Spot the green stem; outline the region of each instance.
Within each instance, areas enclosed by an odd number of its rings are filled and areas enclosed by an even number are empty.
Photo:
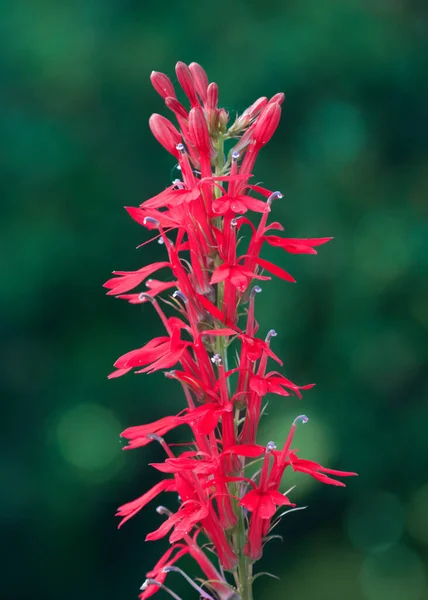
[[[238,501],[233,502],[238,521],[233,533],[233,545],[238,557],[237,578],[238,590],[241,600],[253,600],[252,585],[252,565],[249,559],[244,553],[244,549],[246,542],[246,535],[245,518],[243,510]],[[226,371],[228,368],[228,363],[227,350],[228,344],[226,339],[221,336],[216,336],[216,351],[221,357]],[[220,135],[217,141],[218,154],[215,169],[217,175],[221,174],[224,167],[224,137]],[[224,282],[220,282],[217,287],[217,305],[221,309],[223,304]],[[239,493],[239,485],[232,483],[230,485],[232,496],[237,496]],[[235,423],[236,435],[238,432],[239,409],[235,417]],[[221,195],[220,190],[214,185],[213,193],[216,198]],[[243,464],[239,475],[244,476]],[[230,395],[230,382],[228,378],[227,382]]]
[[[253,600],[252,587],[252,565],[247,557],[244,553],[244,548],[246,541],[246,536],[244,516],[242,508],[237,507],[239,509],[237,531],[238,569],[239,591],[241,600]]]

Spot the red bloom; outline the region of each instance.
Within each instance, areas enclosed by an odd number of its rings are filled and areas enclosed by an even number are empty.
[[[115,271],[104,287],[114,296],[156,311],[165,332],[117,359],[111,378],[119,377],[135,369],[137,374],[169,369],[164,375],[179,382],[187,403],[181,412],[144,425],[129,427],[121,434],[128,442],[124,449],[140,448],[156,440],[165,451],[165,459],[150,464],[167,477],[138,498],[119,507],[120,527],[162,492],[173,492],[179,496],[175,513],[162,506],[156,510],[167,519],[145,538],[154,541],[168,535],[171,546],[148,575],[139,599],[146,600],[164,585],[167,572],[183,555],[191,555],[207,579],[202,588],[185,576],[204,599],[233,600],[242,596],[243,590],[251,581],[251,563],[259,558],[278,506],[296,506],[279,491],[284,472],[300,471],[328,485],[345,485],[334,477],[350,476],[356,473],[328,469],[313,461],[299,458],[291,446],[297,422],[308,418],[297,417],[281,451],[271,443],[265,448],[256,443],[264,396],[271,393],[286,397],[290,403],[315,384],[299,386],[281,373],[267,369],[270,359],[282,366],[282,362],[271,347],[274,329],[259,338],[255,297],[262,289],[253,283],[270,280],[272,275],[288,282],[296,282],[293,276],[280,266],[261,257],[264,243],[292,254],[316,254],[316,248],[333,238],[289,238],[271,234],[283,230],[281,223],[268,221],[276,203],[284,195],[250,183],[256,158],[278,127],[284,95],[280,92],[269,99],[261,96],[230,124],[228,111],[218,105],[218,85],[211,82],[200,64],[176,64],[176,77],[188,101],[186,106],[178,100],[171,78],[162,73],[152,71],[151,82],[177,124],[156,113],[148,120],[153,136],[174,158],[180,176],[158,194],[127,210],[146,236],[139,247],[155,240],[162,244],[165,259],[132,271]],[[172,445],[163,437],[182,424],[190,437],[186,443]],[[217,570],[197,541],[200,532],[216,555],[221,568]],[[168,267],[167,281],[150,278],[153,274]],[[224,571],[234,571],[235,590]],[[233,138],[235,146],[225,154],[224,147]],[[255,462],[262,464],[257,472],[247,470]],[[170,316],[173,309],[180,316]],[[245,215],[253,213],[253,221]]]

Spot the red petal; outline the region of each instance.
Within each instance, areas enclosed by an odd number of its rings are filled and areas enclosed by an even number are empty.
[[[239,504],[244,507],[251,512],[257,511],[261,497],[259,490],[256,489],[249,492],[241,499]]]
[[[287,272],[285,270],[270,262],[260,258],[258,258],[257,263],[262,267],[273,274],[283,279],[292,282],[297,281]]]
[[[129,368],[125,368],[123,369],[119,369],[115,371],[108,375],[108,379],[118,378],[119,377],[124,375],[133,369]]]
[[[287,497],[275,490],[271,490],[269,493],[274,503],[278,506],[294,506]]]
[[[138,498],[119,507],[116,516],[122,516],[124,517],[119,524],[118,529],[127,521],[140,511],[143,508],[154,498],[164,491],[176,491],[175,481],[172,479],[170,480],[164,480],[159,482],[143,495]]]
[[[260,456],[265,453],[265,447],[260,445],[252,444],[244,444],[240,445],[231,446],[222,453],[225,454],[231,453],[232,454],[251,458],[255,458]]]
[[[271,497],[270,493],[263,493],[260,498],[260,500],[257,512],[258,516],[262,519],[270,519],[275,513],[277,509],[275,504]]]
[[[211,278],[210,283],[211,284],[215,284],[225,280],[229,275],[230,271],[230,267],[226,264],[222,264],[215,270]]]

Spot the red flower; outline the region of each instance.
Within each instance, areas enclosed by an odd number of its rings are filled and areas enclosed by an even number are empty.
[[[240,504],[241,505],[254,514],[252,518],[266,520],[272,518],[276,511],[278,506],[295,506],[295,504],[291,504],[288,498],[275,490],[262,491],[259,489],[254,489],[249,492],[241,499]]]
[[[326,484],[344,486],[336,477],[356,475],[323,467],[316,462],[299,458],[291,446],[297,422],[308,420],[303,415],[295,420],[281,451],[271,443],[265,448],[255,442],[266,394],[300,397],[315,384],[299,386],[279,372],[268,370],[270,359],[282,366],[282,362],[271,347],[274,329],[259,338],[255,297],[262,289],[254,282],[269,281],[272,275],[288,282],[296,282],[293,276],[280,266],[261,257],[264,243],[292,254],[316,254],[316,248],[333,238],[286,238],[271,233],[283,231],[281,223],[269,221],[275,202],[284,195],[250,183],[256,158],[278,127],[284,95],[280,92],[269,99],[261,96],[230,124],[228,111],[218,105],[218,87],[197,63],[178,63],[175,75],[188,101],[187,106],[178,101],[173,82],[164,73],[152,72],[150,80],[176,124],[156,113],[148,121],[153,135],[174,158],[179,176],[167,188],[135,207],[125,207],[132,219],[143,228],[144,237],[139,247],[156,240],[161,244],[165,259],[132,271],[116,271],[104,285],[109,294],[134,304],[147,304],[144,310],[156,312],[164,328],[163,334],[118,358],[110,378],[120,377],[136,368],[136,373],[149,373],[178,367],[164,374],[181,385],[187,404],[177,415],[163,417],[149,424],[129,427],[120,435],[128,441],[124,449],[140,448],[156,440],[165,452],[165,459],[150,464],[160,472],[170,475],[138,498],[119,507],[120,527],[162,492],[177,493],[176,513],[159,506],[156,511],[167,519],[145,539],[155,541],[169,534],[170,547],[148,574],[139,599],[146,600],[163,586],[167,573],[183,555],[191,555],[207,579],[201,588],[184,575],[205,599],[233,600],[242,596],[244,588],[251,584],[251,563],[258,559],[278,506],[296,506],[279,491],[284,472],[300,471]],[[166,438],[179,425],[186,425],[188,441],[173,445]],[[218,571],[197,541],[200,532],[222,566]],[[150,278],[153,274],[168,267],[167,281]],[[224,571],[234,571],[235,588]],[[234,139],[234,147],[225,153],[229,139]],[[253,463],[261,463],[261,469],[248,470]],[[145,282],[145,291],[137,289]],[[180,316],[170,316],[173,309]]]
[[[161,481],[150,489],[150,490],[135,500],[127,503],[118,508],[116,515],[124,517],[119,524],[118,529],[128,520],[136,514],[160,493],[164,491],[172,492],[176,490],[175,480],[170,480],[165,480]]]
[[[164,369],[172,367],[180,360],[184,353],[191,343],[181,340],[179,328],[174,328],[171,336],[164,336],[153,339],[141,348],[129,352],[119,358],[113,365],[120,371],[120,376],[134,368],[145,365],[149,365],[135,373],[152,373],[160,369]],[[113,372],[109,377],[118,377],[118,373]]]

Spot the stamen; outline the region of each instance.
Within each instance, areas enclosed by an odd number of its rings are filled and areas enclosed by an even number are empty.
[[[176,146],[176,148],[180,153],[184,155],[186,152],[184,144],[180,143]]]
[[[266,453],[270,453],[271,452],[277,448],[276,444],[272,441],[271,441],[267,443],[266,448]]]
[[[222,359],[220,355],[221,354],[216,354],[212,357],[211,358],[211,362],[217,366],[220,366],[222,363]]]
[[[183,576],[186,580],[195,590],[199,592],[201,599],[206,600],[215,600],[212,596],[206,592],[191,579],[183,570],[178,567],[174,566],[166,566],[161,570],[165,573],[172,572],[176,572]]]
[[[156,441],[162,446],[169,458],[174,458],[174,456],[165,440],[160,436],[156,434],[152,433],[153,434],[147,434],[145,437],[150,440]]]
[[[253,298],[255,297],[255,295],[262,292],[262,288],[261,287],[256,285],[256,286],[253,287],[250,293],[250,297]]]
[[[231,221],[231,225],[232,227],[236,227],[238,224],[238,222],[236,218],[232,218]]]
[[[296,417],[293,422],[293,425],[298,425],[296,424],[300,422],[303,424],[307,423],[309,420],[309,418],[305,415],[300,415]]]
[[[165,242],[163,238],[164,237],[159,237],[157,242],[159,245],[163,245]]]
[[[164,376],[167,378],[171,379],[175,378],[176,372],[175,370],[170,370],[172,371],[168,371],[164,372]]]
[[[172,181],[173,185],[180,189],[183,189],[184,187],[182,180],[176,179]]]
[[[165,507],[161,505],[156,508],[156,512],[160,515],[165,515],[169,517],[173,514],[170,510]]]
[[[188,303],[188,299],[186,295],[182,292],[178,290],[173,293],[173,298],[178,298],[183,301],[186,305]]]
[[[165,440],[161,437],[156,434],[152,433],[153,434],[148,434],[146,437],[149,439],[156,441],[157,441],[161,444],[165,442]]]
[[[267,203],[269,208],[274,200],[283,198],[283,194],[281,192],[277,191],[276,191],[272,193],[267,200]]]
[[[143,292],[141,293],[140,293],[138,297],[141,302],[145,302],[148,301],[152,303],[155,303],[156,301],[150,294]]]
[[[240,154],[238,151],[234,151],[232,154],[232,162],[237,162],[238,158],[239,158]]]
[[[277,336],[277,332],[273,329],[271,329],[267,334],[266,339],[265,337],[265,342],[268,343],[272,337],[276,337]]]
[[[167,587],[154,579],[149,578],[148,577],[143,584],[140,589],[144,592],[150,585],[154,585],[162,589],[167,592],[170,596],[176,600],[182,600],[179,596],[175,594],[172,590]]]
[[[143,220],[143,224],[145,225],[149,224],[154,226],[155,227],[159,227],[160,224],[158,220],[152,217],[148,216],[146,216]]]

